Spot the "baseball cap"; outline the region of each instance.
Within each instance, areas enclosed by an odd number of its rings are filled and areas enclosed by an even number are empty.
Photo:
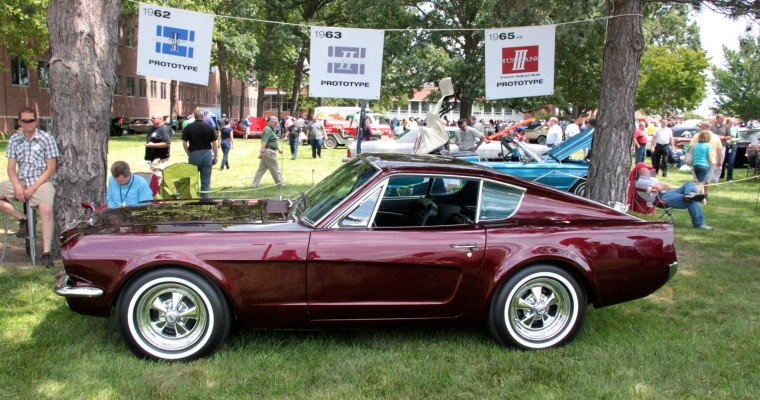
[[[650,166],[643,162],[640,162],[635,165],[634,169],[637,170],[644,168],[651,170],[654,170],[654,167]]]

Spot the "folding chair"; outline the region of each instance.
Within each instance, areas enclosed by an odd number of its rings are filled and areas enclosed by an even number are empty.
[[[633,169],[631,172],[629,177],[627,203],[630,210],[638,213],[651,215],[655,213],[655,209],[660,209],[662,213],[657,219],[662,220],[666,217],[673,225],[677,224],[673,215],[673,209],[668,204],[661,200],[659,193],[655,197],[654,201],[648,202],[646,198],[648,194],[646,190],[636,188],[635,183],[638,178],[637,170]]]
[[[26,254],[30,256],[33,265],[36,265],[36,222],[34,209],[32,207],[28,202],[23,202],[24,212],[27,217],[27,222],[29,230],[29,234],[25,239]],[[6,254],[7,246],[8,229],[9,221],[9,216],[5,214],[5,221],[2,256],[0,254],[0,263],[3,263]]]
[[[159,193],[160,197],[164,199],[192,199],[199,198],[199,172],[197,166],[187,163],[178,163],[165,167],[163,171]]]

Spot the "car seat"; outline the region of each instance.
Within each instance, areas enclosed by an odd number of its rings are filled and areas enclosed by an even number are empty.
[[[414,204],[410,216],[408,226],[425,226],[431,224],[437,215],[438,213],[438,207],[431,199],[425,198],[419,198]]]

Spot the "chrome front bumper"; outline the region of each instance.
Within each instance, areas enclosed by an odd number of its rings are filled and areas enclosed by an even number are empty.
[[[677,273],[678,267],[678,262],[676,261],[670,264],[669,265],[669,272],[668,281],[673,278],[673,276]]]
[[[74,287],[69,285],[69,275],[62,270],[56,276],[56,282],[54,290],[57,295],[69,298],[91,298],[103,296],[103,290],[95,287]]]

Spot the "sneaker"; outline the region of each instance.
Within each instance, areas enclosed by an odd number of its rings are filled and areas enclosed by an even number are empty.
[[[17,239],[18,238],[22,238],[27,237],[29,233],[28,220],[29,219],[22,219],[24,220],[19,220],[19,228],[16,234]]]
[[[54,266],[52,258],[52,255],[49,253],[43,253],[41,256],[41,265],[47,268],[53,267]]]
[[[706,194],[699,194],[696,192],[691,192],[684,195],[684,201],[688,202],[693,201],[702,201],[706,198]]]
[[[695,229],[712,230],[714,230],[714,228],[703,224],[703,225],[695,227]]]

